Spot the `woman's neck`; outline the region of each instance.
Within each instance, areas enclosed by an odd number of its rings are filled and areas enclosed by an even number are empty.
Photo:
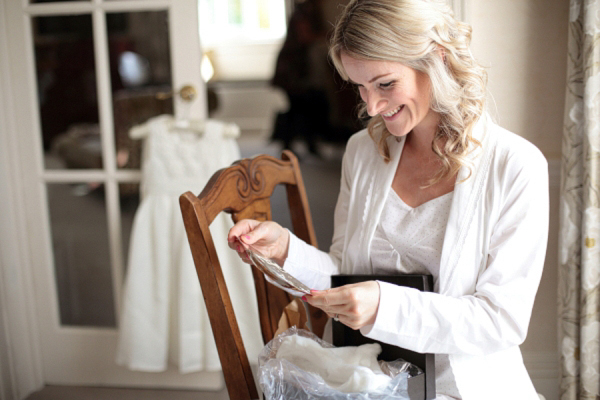
[[[431,110],[430,111],[421,122],[418,126],[417,126],[407,135],[405,145],[410,151],[423,157],[428,158],[435,155],[432,149],[432,145],[440,123],[441,118],[439,114]]]

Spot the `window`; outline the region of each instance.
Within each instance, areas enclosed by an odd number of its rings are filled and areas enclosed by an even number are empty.
[[[285,1],[281,0],[199,0],[199,9],[200,33],[203,45],[207,48],[212,48],[228,44],[244,44],[278,42],[285,38],[286,28],[286,22]]]

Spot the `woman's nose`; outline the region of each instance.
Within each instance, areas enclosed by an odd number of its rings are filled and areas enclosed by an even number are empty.
[[[368,115],[372,117],[378,114],[383,110],[387,103],[387,101],[377,93],[374,91],[365,91],[363,98],[367,106],[367,111]]]

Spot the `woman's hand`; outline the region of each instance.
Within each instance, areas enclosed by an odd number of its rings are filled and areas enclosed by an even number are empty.
[[[237,251],[244,262],[250,263],[246,255],[245,250],[250,246],[263,256],[271,258],[282,267],[288,254],[289,238],[289,232],[278,224],[271,221],[261,222],[254,220],[245,219],[240,221],[231,228],[228,235],[228,243],[229,247]]]
[[[339,321],[351,328],[356,330],[368,325],[374,324],[379,306],[380,292],[379,284],[375,281],[368,281],[355,284],[351,284],[323,291],[311,291],[311,295],[308,295],[302,298],[313,306],[321,309],[327,313],[332,318],[337,316]]]

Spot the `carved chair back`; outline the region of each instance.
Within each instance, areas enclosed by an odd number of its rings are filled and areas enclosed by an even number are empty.
[[[220,170],[213,175],[198,197],[188,191],[179,197],[184,223],[216,343],[229,395],[233,399],[254,399],[258,396],[249,363],[210,231],[208,226],[221,211],[230,213],[234,222],[247,218],[261,221],[272,220],[270,199],[276,186],[280,184],[285,184],[293,231],[297,236],[312,245],[317,246],[310,212],[297,158],[289,151],[284,151],[281,159],[265,155],[238,161],[230,167]],[[284,308],[293,300],[292,296],[267,282],[263,274],[252,268],[258,304],[260,324],[264,343],[269,342],[273,337]],[[327,315],[318,309],[310,308],[309,316],[315,333],[321,337]]]

